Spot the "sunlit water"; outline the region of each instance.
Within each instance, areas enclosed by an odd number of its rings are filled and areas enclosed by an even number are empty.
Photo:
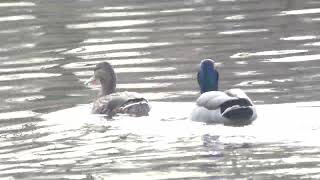
[[[320,179],[319,159],[320,155],[318,111],[320,103],[320,78],[318,60],[320,60],[319,42],[320,3],[316,0],[217,0],[151,1],[141,0],[125,1],[81,0],[59,1],[4,1],[0,4],[0,177],[6,179],[229,179]],[[203,57],[216,59],[221,78],[220,89],[243,88],[257,105],[259,117],[252,125],[238,128],[192,122],[188,119],[195,100],[199,95],[195,77],[198,63]],[[90,115],[90,105],[97,91],[82,84],[92,73],[94,65],[102,61],[109,61],[115,68],[119,80],[118,91],[138,91],[151,100],[152,110],[149,117],[137,118],[121,116],[108,120],[100,116]]]

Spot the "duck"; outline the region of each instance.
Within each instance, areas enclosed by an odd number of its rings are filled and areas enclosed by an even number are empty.
[[[147,99],[140,94],[135,92],[116,92],[116,88],[117,80],[116,74],[111,64],[107,62],[99,62],[95,67],[93,76],[86,81],[85,84],[88,85],[96,83],[100,83],[101,87],[96,99],[93,103],[91,113],[96,114],[104,114],[108,117],[112,117],[119,114],[127,114],[127,115],[140,117],[141,116],[148,116],[151,108]]]
[[[191,114],[191,118],[193,121],[197,121],[216,124],[223,124],[229,126],[243,126],[251,124],[257,117],[256,107],[253,102],[244,91],[238,88],[230,89],[223,91],[219,91],[218,85],[219,81],[219,73],[215,66],[215,61],[211,59],[205,59],[200,62],[199,69],[197,73],[197,80],[200,90],[201,95],[197,98],[196,102],[196,106],[193,110]]]

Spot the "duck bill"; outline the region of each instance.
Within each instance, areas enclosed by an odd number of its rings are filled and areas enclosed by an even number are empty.
[[[93,85],[97,84],[97,79],[94,75],[83,83],[86,85]]]

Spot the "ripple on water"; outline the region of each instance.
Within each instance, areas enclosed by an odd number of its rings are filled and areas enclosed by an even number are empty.
[[[140,57],[145,55],[149,55],[150,53],[151,52],[147,52],[131,51],[128,51],[124,52],[114,52],[110,53],[96,54],[97,53],[90,55],[76,55],[80,58],[85,59],[93,59],[110,58],[116,58],[125,57],[129,58],[134,57]]]
[[[46,97],[47,96],[39,95],[32,95],[34,96],[19,97],[13,98],[9,98],[4,101],[7,102],[11,103],[16,102],[16,103],[19,102],[19,103],[29,101],[35,101],[41,99],[45,99]]]
[[[276,88],[252,88],[250,89],[246,89],[245,92],[250,93],[272,93],[279,92],[281,91],[274,89]]]
[[[31,15],[18,15],[16,16],[12,16],[0,17],[0,22],[16,21],[20,21],[23,20],[23,21],[27,20],[31,20],[36,19],[36,17]]]
[[[316,39],[319,37],[311,35],[307,35],[303,36],[301,35],[299,36],[293,36],[280,38],[280,40],[291,41],[296,41],[309,40]]]
[[[205,179],[206,177],[209,178],[211,177],[208,173],[195,170],[191,170],[189,169],[184,171],[182,170],[170,170],[170,174],[169,172],[159,172],[155,170],[153,171],[141,172],[137,172],[126,174],[128,173],[120,174],[113,174],[111,173],[107,174],[103,174],[95,176],[96,175],[92,176],[98,179],[112,179],[119,180],[130,179],[133,177],[140,180],[148,180],[153,177],[157,177],[157,179],[188,179],[191,177],[197,177],[194,179],[201,179],[201,178]],[[218,175],[222,176],[222,172]]]
[[[32,33],[37,30],[40,30],[41,28],[41,26],[30,26],[26,27],[21,27],[12,29],[8,29],[2,30],[1,29],[0,34],[7,34],[20,33],[24,32],[28,33]]]
[[[275,50],[271,51],[266,51],[251,53],[247,52],[243,52],[235,54],[229,57],[232,58],[246,58],[254,56],[271,56],[292,54],[296,54],[301,53],[308,52],[308,50]]]
[[[119,73],[127,73],[144,72],[164,72],[173,71],[177,69],[174,67],[129,67],[127,68],[116,68],[116,72]]]
[[[167,87],[171,86],[174,83],[131,83],[133,84],[130,83],[126,84],[121,84],[117,85],[117,87],[122,88],[129,89],[133,88],[134,89],[138,88],[139,90],[139,88],[146,89],[152,88]]]
[[[164,60],[165,59],[160,58],[156,59],[146,58],[140,58],[138,59],[132,59],[114,60],[107,60],[109,63],[113,65],[126,65],[143,64],[147,64],[157,62]],[[68,69],[79,69],[88,68],[92,68],[97,64],[101,62],[105,62],[106,60],[101,60],[99,61],[94,61],[86,62],[88,61],[82,62],[76,62],[67,64],[62,66],[63,68]]]
[[[169,45],[172,43],[164,42],[161,42],[157,43],[125,43],[111,44],[93,45],[84,46],[64,52],[67,54],[73,54],[90,53],[110,51],[119,50],[132,50],[145,48],[149,48],[163,46]]]
[[[37,5],[34,3],[30,2],[26,2],[20,1],[22,2],[15,2],[5,3],[1,2],[0,4],[0,8],[5,7],[31,7]]]
[[[70,24],[65,26],[69,29],[82,29],[99,28],[108,28],[123,27],[139,25],[143,25],[152,23],[155,21],[153,20],[119,20],[115,21],[110,21],[92,22],[80,24]]]
[[[181,79],[188,79],[193,77],[193,74],[179,74],[175,75],[164,75],[160,76],[146,77],[142,79],[149,80],[166,80]]]
[[[283,176],[294,175],[298,175],[313,174],[317,174],[320,170],[320,168],[318,167],[310,167],[306,168],[300,167],[298,168],[286,168],[275,170],[265,170],[260,172],[259,174],[282,174]],[[312,175],[309,175],[305,177],[308,179],[312,177]],[[315,175],[315,177],[320,177],[320,175]]]
[[[126,68],[115,68],[116,73],[140,73],[157,72],[164,72],[173,71],[177,68],[171,67],[158,67],[160,68],[152,67],[130,67]],[[84,76],[93,75],[93,71],[92,70],[90,71],[84,71],[74,72],[75,75],[80,76]]]
[[[307,43],[303,45],[305,46],[320,46],[320,42],[315,42],[311,43]]]
[[[97,13],[93,13],[87,14],[84,16],[91,17],[114,17],[133,16],[137,16],[156,15],[167,15],[181,13],[189,12],[193,12],[197,10],[198,9],[190,7],[186,8],[185,7],[179,8],[170,9],[167,5],[166,8],[163,10],[158,10],[146,11],[144,7],[145,6],[129,6],[125,7],[105,7],[101,9],[109,12]],[[135,10],[143,8],[142,9],[141,11],[132,11],[134,8]],[[121,12],[118,10],[122,10],[126,12]],[[117,10],[116,12],[114,11],[109,11],[112,10]],[[130,9],[130,10],[128,13],[127,11]]]
[[[23,118],[33,117],[39,114],[32,111],[15,111],[13,112],[0,113],[0,120],[7,119]]]
[[[136,6],[111,6],[107,7],[104,7],[100,9],[103,10],[108,10],[106,11],[113,10],[127,10],[136,8]]]
[[[7,174],[15,174],[22,173],[26,174],[29,173],[33,173],[40,172],[40,171],[39,167],[28,167],[22,168],[24,167],[15,167],[11,168],[4,170],[1,171],[0,174],[6,175]]]
[[[183,95],[197,95],[200,93],[197,91],[175,91],[173,92],[165,92],[149,93],[143,93],[143,94],[147,99],[152,100],[159,100],[164,99],[177,98],[182,96]]]
[[[118,17],[135,16],[142,16],[156,14],[156,12],[146,12],[139,11],[135,12],[110,12],[96,13],[92,13],[84,15],[86,17],[99,18],[104,17],[102,18],[109,17],[113,17],[111,18]]]
[[[246,71],[244,72],[232,72],[237,76],[250,76],[264,74],[256,71]]]
[[[84,44],[101,43],[107,43],[119,41],[126,41],[131,40],[129,41],[133,40],[131,41],[138,40],[145,40],[149,38],[146,36],[133,36],[135,37],[129,36],[122,36],[120,37],[104,38],[95,38],[87,39],[83,41]]]
[[[315,54],[313,55],[306,55],[296,56],[292,56],[280,58],[274,58],[265,60],[262,62],[297,62],[312,61],[316,61],[320,60],[320,54]]]
[[[41,87],[35,86],[25,86],[20,85],[16,86],[0,86],[0,91],[11,91],[15,92],[30,93],[36,93],[41,91],[42,89]]]
[[[301,9],[295,10],[283,11],[279,14],[278,14],[279,16],[292,15],[297,15],[312,14],[319,14],[320,12],[320,8],[311,8],[309,9]]]
[[[50,64],[48,65],[43,65],[35,66],[23,67],[7,68],[2,68],[0,69],[0,73],[5,72],[19,72],[34,71],[39,71],[45,69],[51,68],[59,65],[57,64]]]
[[[167,83],[159,82],[157,83],[126,83],[128,84],[121,83],[117,84],[117,88],[124,89],[147,89],[158,88],[162,88],[172,86],[173,83]],[[99,90],[101,88],[99,84],[95,85],[90,85],[91,88]]]
[[[116,29],[111,32],[118,33],[140,33],[138,32],[144,33],[149,32],[153,32],[154,30],[150,28],[123,28],[119,29]]]
[[[188,12],[192,12],[196,10],[195,8],[178,8],[174,9],[168,9],[159,11],[160,13],[169,14],[175,13]]]
[[[273,79],[273,81],[282,83],[287,82],[291,82],[295,80],[291,78],[285,78],[283,79]]]
[[[9,47],[4,47],[0,48],[0,52],[6,52],[16,50],[28,48],[27,49],[33,48],[37,45],[33,43],[22,43],[24,44],[20,44],[16,45],[18,44],[12,45],[7,46]]]
[[[53,61],[61,60],[64,58],[50,57],[41,57],[37,58],[31,58],[15,60],[5,61],[1,63],[4,65],[13,65],[32,64],[43,63],[47,63]]]
[[[234,35],[241,34],[256,33],[263,32],[267,32],[270,30],[268,29],[245,29],[241,30],[233,30],[220,32],[217,34],[224,35]]]
[[[45,78],[61,76],[61,74],[55,73],[23,73],[19,74],[4,75],[0,75],[0,81],[8,81],[15,80],[28,79],[41,78]]]
[[[272,84],[273,83],[269,81],[259,80],[247,80],[249,81],[244,81],[238,84],[234,85],[235,86],[245,87],[249,86],[262,85]]]
[[[224,18],[227,20],[241,20],[246,18],[246,15],[234,15],[230,16]]]

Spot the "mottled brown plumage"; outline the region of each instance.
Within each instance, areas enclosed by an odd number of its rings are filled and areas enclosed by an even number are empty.
[[[113,68],[110,64],[106,62],[101,63],[97,64],[94,70],[94,74],[92,78],[91,78],[88,83],[95,81],[100,81],[101,89],[96,100],[95,100],[93,104],[92,113],[97,114],[105,114],[109,116],[113,116],[119,113],[132,115],[137,116],[147,116],[150,110],[150,107],[147,100],[137,93],[131,92],[116,92],[116,76],[115,72]]]

